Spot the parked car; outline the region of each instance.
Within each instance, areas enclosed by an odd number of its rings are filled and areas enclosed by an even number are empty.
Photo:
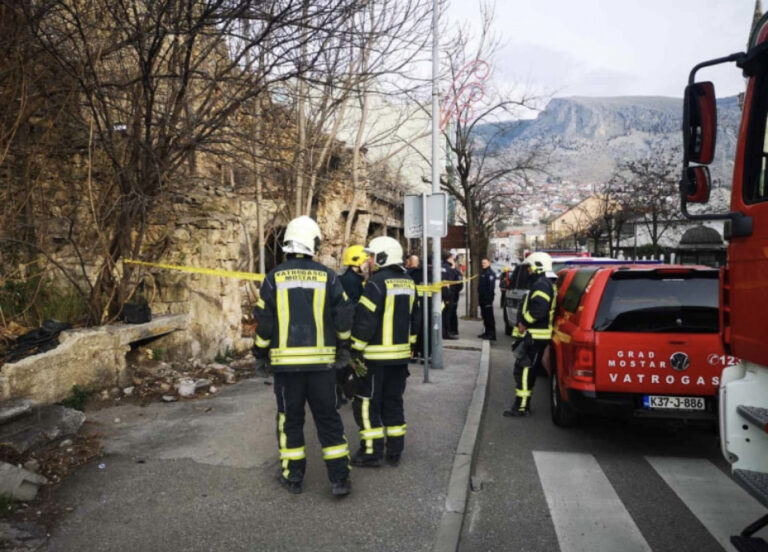
[[[525,294],[529,290],[530,279],[525,265],[516,265],[513,270],[509,279],[509,285],[506,290],[503,314],[506,335],[511,335],[517,316],[517,311]],[[548,275],[554,282],[557,277],[557,273],[571,263],[588,263],[594,266],[598,264],[620,262],[613,259],[598,257],[589,257],[585,254],[573,255],[562,255],[552,254],[553,270]]]
[[[576,425],[580,413],[589,412],[638,416],[706,420],[716,420],[716,395],[722,368],[738,361],[725,353],[719,333],[718,296],[718,271],[707,267],[672,265],[575,266],[561,271],[558,280],[558,299],[552,343],[543,362],[551,381],[551,414],[553,422],[560,426]]]

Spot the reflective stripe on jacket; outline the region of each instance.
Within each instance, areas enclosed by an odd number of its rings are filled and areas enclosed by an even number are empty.
[[[375,272],[366,283],[363,294],[355,309],[354,321],[352,333],[352,348],[363,352],[364,358],[374,364],[402,364],[410,358],[410,344],[415,342],[421,320],[421,310],[415,307],[416,292],[414,281],[399,265],[385,267]]]
[[[548,340],[552,338],[553,321],[556,305],[557,288],[545,275],[540,274],[531,284],[517,313],[517,324],[524,324],[533,339],[540,340]],[[513,331],[513,337],[522,337],[516,326]]]
[[[337,340],[350,339],[352,308],[335,273],[329,269],[307,257],[296,255],[283,262],[267,275],[261,289],[260,297],[254,310],[254,316],[257,323],[256,346],[263,349],[269,349],[271,363],[275,372],[286,371],[305,371],[330,369],[335,359]]]

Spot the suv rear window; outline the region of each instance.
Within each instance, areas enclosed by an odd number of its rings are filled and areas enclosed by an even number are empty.
[[[595,273],[598,271],[598,268],[579,269],[574,275],[566,291],[562,304],[563,309],[569,312],[575,312],[578,306],[585,289]]]
[[[675,333],[716,333],[719,329],[718,298],[718,275],[717,271],[674,274],[659,272],[617,271],[609,279],[602,297],[594,328],[598,331]]]

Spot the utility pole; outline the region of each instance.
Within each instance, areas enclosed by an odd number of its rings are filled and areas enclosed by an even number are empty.
[[[439,72],[439,56],[438,23],[439,19],[438,0],[433,0],[432,27],[433,38],[432,45],[432,152],[431,160],[432,176],[432,192],[437,193],[441,191],[440,178],[439,149],[439,130],[440,122],[438,82]],[[437,292],[433,292],[432,311],[432,369],[443,369],[442,340],[442,306],[441,295]],[[433,283],[438,284],[441,280],[441,238],[432,238],[433,252],[432,259],[433,265]],[[425,226],[428,221],[424,221]]]

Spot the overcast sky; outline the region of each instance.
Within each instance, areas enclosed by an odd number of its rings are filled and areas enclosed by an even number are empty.
[[[560,96],[596,96],[651,95],[681,97],[690,70],[696,63],[745,49],[756,0],[497,0],[495,11],[495,31],[506,46],[495,61],[494,77],[506,82],[525,83],[534,90]],[[744,89],[744,81],[737,69],[730,66],[728,70],[711,70],[702,76],[715,82],[718,97],[736,94]],[[451,21],[478,22],[478,0],[450,0],[447,16]]]

